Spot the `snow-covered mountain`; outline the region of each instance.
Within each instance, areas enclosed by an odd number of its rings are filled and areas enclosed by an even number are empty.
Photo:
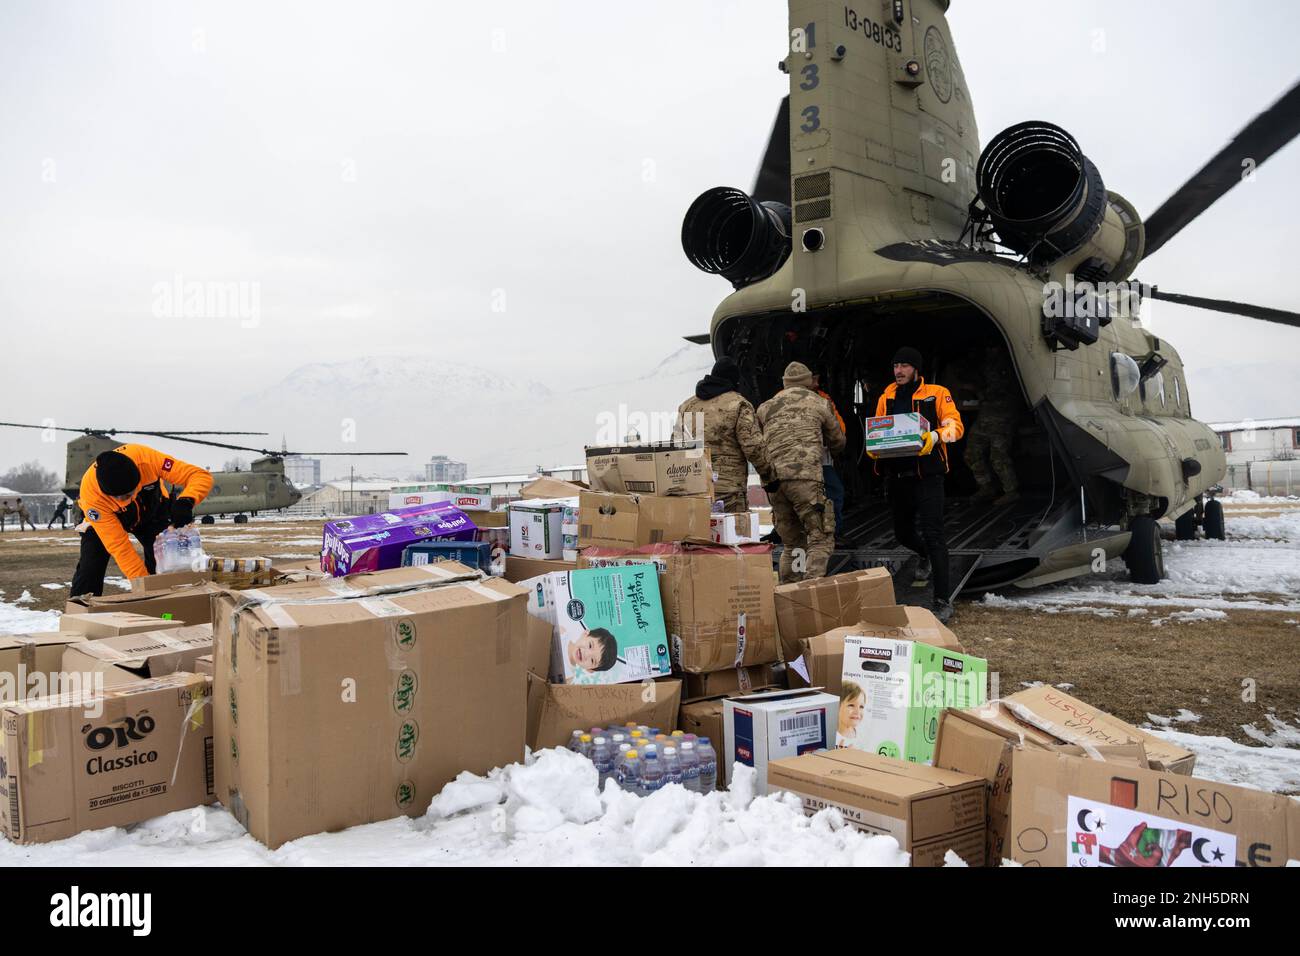
[[[240,400],[235,408],[273,435],[286,434],[292,451],[405,450],[411,454],[405,459],[327,458],[323,470],[327,477],[345,473],[350,463],[360,472],[399,475],[419,470],[432,453],[468,462],[471,475],[526,472],[541,464],[548,467],[581,462],[585,445],[619,441],[631,429],[648,438],[664,437],[674,411],[713,362],[708,347],[686,344],[635,379],[603,383],[574,382],[572,388],[556,391],[534,381],[511,379],[474,365],[448,362],[435,356],[371,356],[344,362],[301,366],[275,385]]]

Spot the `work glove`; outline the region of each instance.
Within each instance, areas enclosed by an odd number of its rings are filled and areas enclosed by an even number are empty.
[[[924,444],[917,454],[922,456],[930,454],[935,446],[937,438],[937,433],[933,431],[929,431],[925,433]]]
[[[183,497],[171,500],[169,520],[171,527],[180,528],[193,523],[194,499]]]
[[[952,443],[957,441],[957,431],[955,425],[943,424],[938,433],[941,441],[945,443]]]

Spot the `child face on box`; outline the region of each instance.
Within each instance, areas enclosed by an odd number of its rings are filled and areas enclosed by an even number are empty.
[[[569,662],[576,667],[580,667],[588,671],[593,671],[599,669],[603,650],[603,642],[589,631],[584,631],[583,636],[569,644],[568,650]]]
[[[865,693],[859,690],[855,693],[850,693],[843,695],[839,711],[838,729],[840,734],[846,736],[854,736],[858,725],[863,718],[865,709]]]

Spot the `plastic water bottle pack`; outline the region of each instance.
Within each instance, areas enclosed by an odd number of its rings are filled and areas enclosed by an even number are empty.
[[[198,530],[193,525],[182,528],[167,528],[155,538],[153,545],[157,574],[181,571],[201,570],[206,567],[206,559]]]
[[[665,735],[657,728],[630,723],[623,726],[574,730],[567,748],[591,759],[598,769],[601,789],[610,778],[622,789],[645,796],[671,784],[678,784],[694,792],[706,794],[717,788],[717,757],[709,739],[680,731]]]

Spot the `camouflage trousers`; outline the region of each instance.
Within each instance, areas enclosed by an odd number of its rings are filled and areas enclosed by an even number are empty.
[[[981,491],[993,489],[995,475],[1004,493],[1012,493],[1018,490],[1018,481],[1014,467],[1011,451],[1014,424],[1011,420],[998,418],[987,420],[979,418],[967,434],[965,460]]]
[[[739,489],[726,489],[715,486],[715,499],[723,501],[724,513],[741,514],[748,512],[747,490],[743,487]]]
[[[775,528],[782,542],[779,576],[781,584],[807,579],[825,577],[829,558],[834,546],[835,521],[833,508],[826,496],[823,482],[811,480],[783,480],[776,491],[770,495]]]

